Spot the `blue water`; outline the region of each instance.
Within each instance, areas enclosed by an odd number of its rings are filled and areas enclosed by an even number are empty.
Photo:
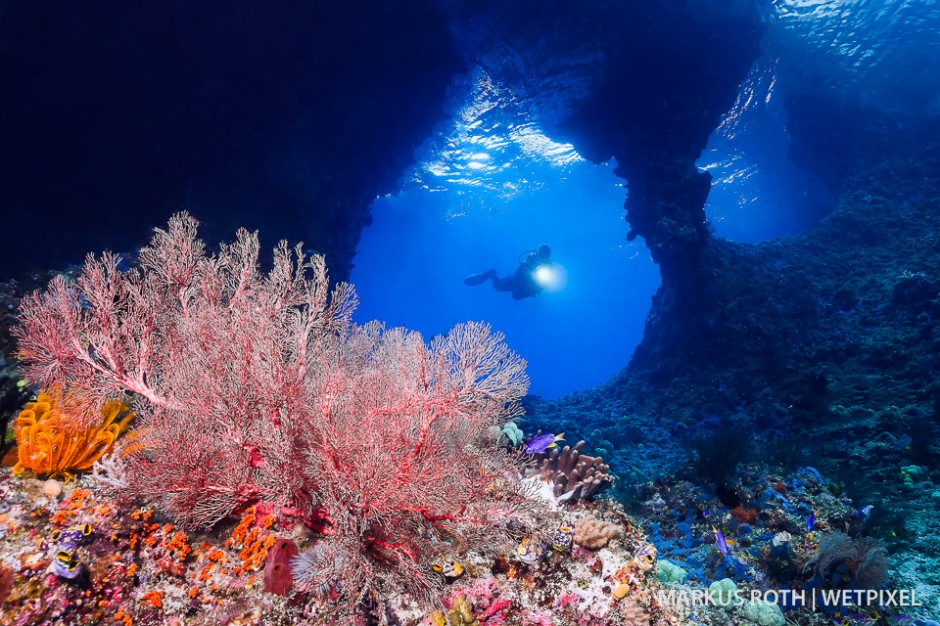
[[[212,10],[174,2],[172,6],[70,13],[32,8],[11,9],[3,26],[12,67],[6,145],[11,146],[2,183],[8,203],[0,266],[22,257],[43,267],[65,263],[53,255],[73,238],[86,243],[68,248],[67,262],[79,263],[87,250],[133,249],[172,212],[185,207],[202,217],[207,235],[228,238],[236,225],[257,228],[269,239],[308,240],[324,226],[310,210],[332,202],[331,189],[349,184],[343,177],[322,176],[321,160],[359,169],[355,180],[379,177],[375,157],[354,131],[376,114],[365,95],[357,121],[353,104],[384,71],[367,65],[367,54],[323,54],[319,46],[350,44],[346,34],[314,39],[289,8],[261,10],[216,23]],[[570,47],[569,57],[545,44],[547,33],[528,32],[530,22],[511,24],[535,51],[496,46],[469,51],[520,84],[512,87],[474,68],[454,78],[444,121],[414,153],[414,166],[402,172],[396,195],[375,200],[372,225],[364,229],[352,278],[361,296],[360,320],[375,318],[435,335],[466,319],[484,319],[506,334],[511,345],[529,360],[532,391],[550,398],[598,384],[625,366],[638,341],[659,276],[642,241],[626,242],[623,203],[628,191],[613,174],[614,163],[593,165],[549,129],[591,90],[602,40]],[[940,3],[935,0],[766,0],[766,26],[761,55],[697,163],[715,178],[705,211],[719,237],[755,244],[810,229],[831,206],[832,193],[791,158],[787,98],[807,92],[898,117],[898,129],[907,123],[902,116],[936,116],[940,110]],[[461,278],[490,267],[512,273],[519,254],[545,242],[568,272],[564,289],[519,302],[487,287],[467,288]],[[37,251],[22,234],[41,209],[63,243]],[[483,23],[455,25],[457,45],[474,46],[486,40]],[[604,2],[592,7],[562,3],[558,11],[581,12],[586,19],[605,14]],[[355,85],[334,108],[318,101],[319,87],[330,93]],[[725,0],[695,0],[688,8],[703,13],[731,5]],[[563,43],[582,32],[573,23],[551,35]],[[229,51],[228,30],[251,34]],[[391,40],[407,36],[392,22],[382,32]],[[146,72],[127,69],[139,58],[154,66]],[[412,111],[427,95],[416,90],[407,106]],[[323,121],[342,110],[345,127]],[[396,119],[389,119],[386,134],[396,135]],[[318,63],[327,57],[344,58],[346,63]],[[432,62],[419,55],[416,64],[426,68]]]
[[[484,320],[506,335],[510,345],[529,361],[530,392],[551,399],[600,384],[624,367],[640,339],[651,298],[659,284],[658,272],[641,240],[627,242],[623,205],[628,191],[613,173],[616,163],[595,165],[581,158],[572,146],[549,138],[523,102],[480,70],[455,81],[451,119],[416,153],[417,166],[403,175],[401,192],[375,200],[372,225],[364,230],[351,278],[360,296],[359,321],[377,319],[418,330],[430,338],[465,320]],[[756,97],[742,97],[716,132],[698,164],[715,178],[707,211],[718,235],[737,241],[754,243],[793,234],[813,223],[829,204],[828,194],[816,179],[787,160],[786,117],[772,91],[773,75],[757,67],[742,87],[742,94],[756,92]],[[519,302],[487,285],[471,288],[462,283],[464,277],[493,267],[502,274],[514,272],[520,254],[544,243],[552,247],[554,259],[565,268],[565,286]]]
[[[641,241],[626,242],[622,182],[613,173],[613,164],[594,165],[581,158],[570,145],[550,140],[513,94],[494,83],[485,73],[478,71],[455,82],[451,120],[417,153],[418,165],[406,175],[399,195],[379,198],[373,206],[374,224],[364,230],[351,279],[361,297],[357,320],[377,319],[418,330],[429,338],[467,320],[484,320],[506,335],[509,345],[527,359],[532,393],[553,398],[598,384],[621,369],[641,336],[651,297],[659,285],[658,273]],[[514,272],[521,253],[548,243],[564,282],[534,298],[514,301],[508,293],[495,291],[489,284],[470,288],[462,283],[465,277],[494,267],[501,275]]]
[[[364,231],[352,278],[361,300],[357,320],[377,319],[418,330],[428,337],[447,331],[454,324],[468,320],[484,320],[506,335],[510,346],[529,360],[530,392],[552,398],[597,384],[617,372],[640,339],[650,299],[659,283],[658,273],[641,241],[625,242],[622,204],[624,191],[609,165],[595,166],[583,161],[558,171],[551,163],[531,164],[533,176],[545,184],[507,195],[496,189],[431,191],[409,187],[398,196],[381,198],[374,204],[374,224]],[[508,293],[497,292],[488,284],[472,288],[463,284],[463,277],[494,267],[502,274],[514,272],[520,252],[548,243],[557,262],[563,266],[568,281],[562,289],[515,302]]]
[[[861,107],[897,114],[932,116],[940,114],[940,36],[940,4],[934,0],[776,0],[772,4],[765,47],[780,63],[782,89],[805,90],[853,102]]]
[[[791,161],[788,155],[790,140],[787,130],[787,116],[777,78],[777,63],[769,53],[756,62],[748,76],[741,84],[736,102],[713,133],[698,162],[700,168],[709,171],[713,180],[706,206],[706,213],[718,236],[735,241],[755,243],[796,234],[812,226],[831,207],[833,200],[832,192],[812,174]]]

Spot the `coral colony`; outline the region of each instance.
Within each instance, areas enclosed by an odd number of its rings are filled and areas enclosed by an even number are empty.
[[[728,481],[727,493],[712,493],[686,482],[648,484],[637,521],[603,494],[618,483],[601,457],[584,454],[585,441],[560,447],[561,435],[523,432],[518,423],[528,382],[524,363],[487,324],[467,322],[428,342],[414,331],[350,321],[357,297],[347,283],[329,290],[324,261],[281,243],[266,274],[260,272],[258,236],[244,232],[212,255],[197,237],[197,221],[181,212],[127,265],[116,255],[89,256],[77,277],[56,276],[47,288],[21,301],[16,335],[26,378],[38,394],[12,423],[17,446],[0,481],[3,503],[0,518],[0,621],[5,624],[377,624],[479,626],[746,624],[783,626],[785,609],[800,615],[803,623],[875,623],[902,608],[881,596],[889,561],[880,543],[844,532],[865,522],[871,513],[837,497],[812,467],[784,474],[757,468],[740,469]]]
[[[333,623],[346,620],[457,619],[547,621],[591,607],[600,621],[619,611],[609,589],[614,572],[588,586],[601,562],[585,544],[600,546],[593,534],[624,534],[606,565],[623,569],[643,540],[608,502],[561,509],[549,484],[567,489],[564,500],[577,503],[613,482],[602,463],[588,456],[578,463],[579,447],[545,455],[503,433],[522,412],[518,402],[526,390],[525,363],[486,324],[466,323],[427,344],[418,333],[349,321],[357,298],[348,284],[329,290],[323,260],[279,245],[269,272],[260,274],[258,237],[245,232],[211,257],[196,236],[197,223],[184,212],[159,231],[128,270],[117,255],[90,256],[77,279],[55,278],[46,290],[22,301],[17,339],[27,378],[45,390],[15,420],[18,456],[14,476],[67,479],[64,491],[25,497],[20,477],[4,479],[6,536],[39,535],[43,540],[5,555],[4,616],[22,623],[86,619],[130,623],[256,621]],[[653,603],[633,600],[629,611],[669,621]],[[559,592],[575,585],[563,605],[546,604],[549,581]],[[606,519],[603,531],[571,531],[574,522]],[[629,584],[644,591],[650,583],[631,575]]]

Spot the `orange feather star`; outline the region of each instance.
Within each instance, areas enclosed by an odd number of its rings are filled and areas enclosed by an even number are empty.
[[[13,426],[18,446],[18,462],[12,470],[17,475],[29,470],[38,475],[63,476],[67,481],[73,479],[73,472],[88,471],[95,462],[110,451],[118,436],[125,431],[134,415],[125,403],[116,400],[105,403],[101,408],[101,421],[90,425],[59,409],[61,394],[54,391],[41,391],[36,401],[28,403],[16,419]]]

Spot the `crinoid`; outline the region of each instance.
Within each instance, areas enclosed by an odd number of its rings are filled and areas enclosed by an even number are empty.
[[[26,405],[14,422],[13,426],[18,448],[18,461],[13,470],[17,475],[29,470],[38,475],[61,476],[68,480],[73,479],[73,472],[89,470],[96,461],[110,451],[117,437],[128,428],[128,424],[134,415],[125,403],[116,400],[107,402],[100,407],[101,420],[84,420],[62,407],[63,394],[57,390],[44,390],[39,393],[37,400]]]

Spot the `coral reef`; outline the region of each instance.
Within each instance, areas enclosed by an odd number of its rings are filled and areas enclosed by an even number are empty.
[[[830,588],[837,588],[849,586],[853,588],[872,589],[879,589],[885,584],[890,563],[886,549],[875,539],[868,537],[851,537],[844,533],[835,531],[820,538],[816,557],[805,567]]]
[[[340,283],[330,294],[323,257],[306,258],[299,247],[292,253],[284,242],[277,248],[272,269],[264,276],[258,271],[258,237],[241,230],[236,241],[210,257],[196,234],[196,222],[186,213],[175,215],[138,257],[138,267],[125,271],[116,255],[90,256],[75,284],[55,277],[46,291],[24,298],[17,335],[30,379],[83,390],[85,402],[125,392],[135,393],[136,439],[101,465],[101,484],[142,503],[152,503],[189,530],[205,530],[252,504],[306,526],[311,531],[297,545],[317,544],[296,578],[305,588],[339,590],[347,614],[364,602],[379,602],[384,592],[397,589],[428,600],[442,582],[424,566],[455,542],[508,550],[513,533],[534,523],[532,502],[517,479],[519,467],[490,431],[520,414],[518,400],[526,391],[525,363],[484,323],[465,323],[427,344],[419,334],[374,323],[358,326],[349,320],[357,300],[351,286]]]
[[[785,626],[786,620],[780,607],[776,604],[764,601],[750,601],[743,604],[740,608],[740,612],[743,618],[749,622],[761,626]]]
[[[102,489],[87,475],[67,485],[59,497],[44,495],[36,478],[17,478],[8,469],[0,470],[0,495],[4,504],[0,520],[0,593],[10,594],[0,608],[0,623],[101,623],[146,626],[169,624],[215,624],[325,626],[353,622],[336,619],[335,604],[342,604],[339,582],[317,593],[298,586],[296,577],[275,573],[271,564],[283,564],[293,538],[305,538],[306,529],[259,506],[245,508],[238,520],[227,520],[206,533],[194,534],[178,528],[160,509],[139,506]],[[487,557],[479,544],[454,549],[450,558],[464,567],[463,575],[452,579],[439,572],[440,584],[428,606],[410,595],[386,588],[379,604],[361,604],[359,620],[404,626],[451,625],[550,624],[557,626],[611,626],[625,624],[681,625],[680,616],[655,601],[661,587],[647,556],[650,546],[618,505],[601,500],[582,504],[569,511],[546,514],[539,532],[549,535],[569,515],[582,515],[621,529],[620,535],[598,550],[547,551],[538,563],[528,563],[514,557],[511,551]],[[74,546],[73,557],[86,574],[81,578],[68,579],[64,570],[55,567],[56,543],[74,528],[83,528],[82,541]],[[49,539],[44,550],[36,544],[36,536]],[[302,560],[309,549],[291,561]]]
[[[456,597],[453,601],[452,606],[447,612],[447,622],[448,626],[480,626],[480,621],[474,616],[472,603],[465,595],[461,594]]]
[[[293,585],[293,576],[291,562],[299,553],[297,546],[293,541],[283,538],[278,538],[272,547],[267,551],[264,573],[264,591],[280,595],[288,595]]]
[[[660,560],[658,563],[658,570],[657,574],[660,580],[664,583],[680,583],[685,581],[688,575],[687,571],[681,567],[667,560]]]
[[[629,367],[607,384],[554,402],[530,402],[523,429],[552,428],[605,448],[604,459],[618,476],[617,495],[632,506],[651,501],[649,482],[677,485],[682,479],[712,491],[735,482],[736,470],[765,463],[769,474],[785,474],[811,464],[830,480],[832,495],[870,513],[849,518],[834,514],[833,530],[879,537],[894,557],[888,580],[892,587],[918,589],[923,598],[940,596],[940,579],[935,554],[940,535],[936,521],[940,427],[937,377],[938,249],[940,226],[936,211],[940,190],[934,171],[940,162],[937,122],[913,123],[901,131],[889,120],[872,120],[852,142],[865,148],[857,153],[835,155],[827,138],[827,151],[810,150],[816,163],[843,161],[833,211],[811,230],[788,239],[749,246],[714,239],[702,259],[715,281],[694,307],[682,305],[668,283],[654,301],[642,342]],[[773,547],[792,555],[772,567],[774,578],[787,579],[801,563],[805,530],[777,524],[773,533],[789,532],[795,539]],[[713,468],[697,462],[690,441],[722,441],[726,453],[698,457],[718,461]],[[667,532],[679,522],[668,507],[644,512]],[[756,522],[793,519],[780,503],[776,511],[759,508]],[[802,140],[822,149],[823,139],[803,129]],[[696,543],[695,525],[690,523],[692,539],[683,531],[682,542]],[[804,119],[817,110],[806,108]]]

